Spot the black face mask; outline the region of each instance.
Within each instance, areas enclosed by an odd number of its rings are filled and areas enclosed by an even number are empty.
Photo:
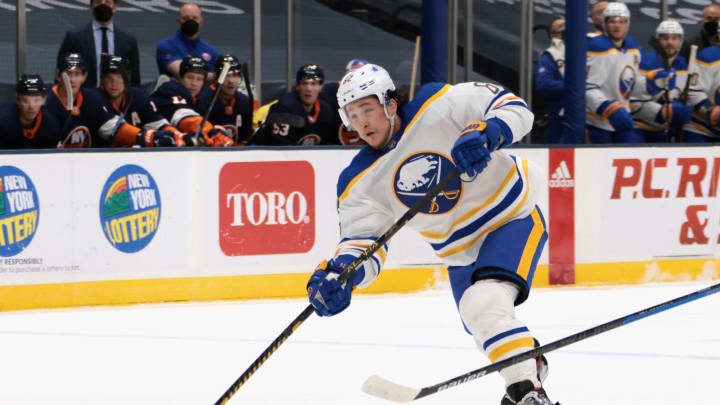
[[[199,29],[199,25],[197,21],[190,19],[192,20],[187,20],[181,24],[180,28],[183,35],[187,37],[191,37],[195,35],[198,31]]]
[[[113,13],[113,11],[111,7],[105,4],[100,4],[93,9],[93,14],[96,20],[101,23],[105,23],[111,20]]]
[[[703,24],[703,32],[704,32],[706,36],[711,37],[717,34],[718,26],[718,21],[713,20]]]

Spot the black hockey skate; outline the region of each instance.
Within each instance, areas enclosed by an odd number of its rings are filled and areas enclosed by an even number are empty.
[[[541,355],[540,357],[536,358],[537,374],[538,379],[542,384],[546,379],[549,372],[548,362],[545,356]],[[515,405],[518,403],[510,398],[508,394],[505,394],[501,401],[501,405]],[[537,339],[533,338],[535,347],[539,347],[540,345]]]
[[[507,399],[508,404],[519,405],[561,405],[558,403],[553,404],[549,399],[543,388],[535,388],[533,382],[527,380],[512,384],[507,389],[507,393],[503,400],[503,405]]]

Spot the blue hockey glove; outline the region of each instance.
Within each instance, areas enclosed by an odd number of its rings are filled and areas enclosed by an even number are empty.
[[[679,128],[690,122],[692,111],[690,107],[680,102],[672,102],[674,103],[664,105],[658,113],[655,119],[656,123],[670,123],[671,126],[675,128]]]
[[[355,257],[349,256],[347,262],[339,258],[340,260],[333,259],[320,263],[312,275],[307,284],[307,290],[310,302],[319,316],[333,316],[343,311],[350,305],[352,292],[353,287],[361,282],[364,277],[364,267],[358,267],[346,283],[342,284],[337,279],[345,268]]]
[[[664,90],[672,90],[675,86],[676,74],[674,71],[668,70],[657,69],[650,71],[647,75],[646,87],[648,94],[655,95]]]
[[[606,118],[613,127],[616,132],[625,132],[633,130],[633,120],[629,112],[623,104],[614,100],[608,100],[601,104],[597,111],[601,115]]]
[[[506,136],[510,131],[506,124],[499,119],[492,118],[486,121],[472,121],[465,128],[451,150],[451,155],[457,168],[468,176],[472,177],[482,172],[490,161],[492,152],[502,147],[506,140]]]

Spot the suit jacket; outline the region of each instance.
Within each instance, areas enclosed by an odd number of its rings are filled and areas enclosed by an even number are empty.
[[[97,80],[98,66],[96,66],[96,56],[92,24],[88,23],[87,25],[67,31],[58,52],[56,68],[59,68],[62,55],[69,52],[76,52],[81,54],[84,59],[87,66],[87,77],[83,87],[88,87],[93,88],[98,86]],[[140,86],[139,52],[136,38],[122,30],[115,23],[114,28],[114,54],[127,59],[129,63],[131,71],[131,86]]]

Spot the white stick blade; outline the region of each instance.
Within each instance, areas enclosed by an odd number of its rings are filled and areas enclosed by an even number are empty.
[[[61,76],[63,84],[65,91],[66,101],[65,99],[66,105],[66,110],[70,112],[73,108],[74,104],[72,89],[72,87],[69,76],[66,72],[62,72]]]
[[[373,375],[366,380],[362,386],[362,391],[373,396],[396,402],[405,403],[414,400],[421,390],[397,384],[381,377],[376,375]]]
[[[218,79],[218,83],[221,85],[224,83],[225,79],[230,67],[230,65],[229,63],[225,63],[222,69]]]

